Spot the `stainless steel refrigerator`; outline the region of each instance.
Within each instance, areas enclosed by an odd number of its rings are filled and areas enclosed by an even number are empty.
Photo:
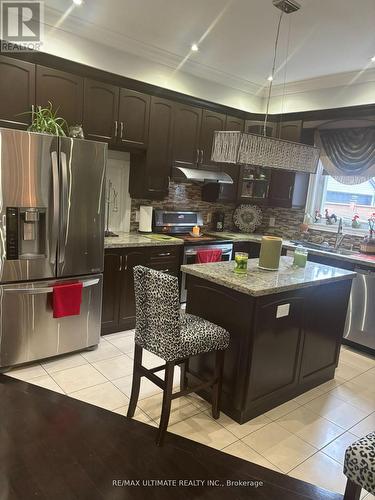
[[[104,196],[107,147],[105,143],[74,139],[0,128],[0,369],[85,348],[98,344],[100,335],[104,241]],[[80,315],[54,319],[52,309],[52,286],[56,283],[66,283],[77,280],[83,282],[81,311]]]

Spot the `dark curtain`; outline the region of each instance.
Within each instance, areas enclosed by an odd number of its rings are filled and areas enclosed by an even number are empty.
[[[349,184],[364,182],[369,179],[375,176],[375,127],[359,127],[357,128],[346,128],[319,130],[317,136],[317,140],[318,144],[321,148],[321,160],[324,167],[328,174],[336,178],[341,182]]]

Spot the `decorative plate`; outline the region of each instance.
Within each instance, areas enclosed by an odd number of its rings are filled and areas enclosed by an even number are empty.
[[[261,225],[262,219],[262,212],[258,206],[252,205],[240,204],[235,210],[233,216],[233,221],[236,227],[242,232],[254,232],[257,226]]]

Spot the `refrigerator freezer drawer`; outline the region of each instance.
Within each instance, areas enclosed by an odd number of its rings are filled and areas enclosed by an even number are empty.
[[[102,275],[90,275],[78,279],[83,283],[81,311],[80,315],[54,319],[52,311],[52,286],[56,283],[62,283],[71,281],[73,279],[4,285],[0,287],[0,367],[3,368],[71,352],[95,345],[99,343],[101,323]]]

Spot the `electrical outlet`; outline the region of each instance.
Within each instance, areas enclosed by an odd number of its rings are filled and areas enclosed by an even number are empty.
[[[212,221],[212,214],[210,211],[207,215],[207,223],[211,223]]]
[[[135,216],[135,221],[138,222],[139,222],[140,215],[140,211],[138,210],[137,209]]]
[[[269,220],[269,227],[274,227],[275,225],[275,217],[270,217]]]

